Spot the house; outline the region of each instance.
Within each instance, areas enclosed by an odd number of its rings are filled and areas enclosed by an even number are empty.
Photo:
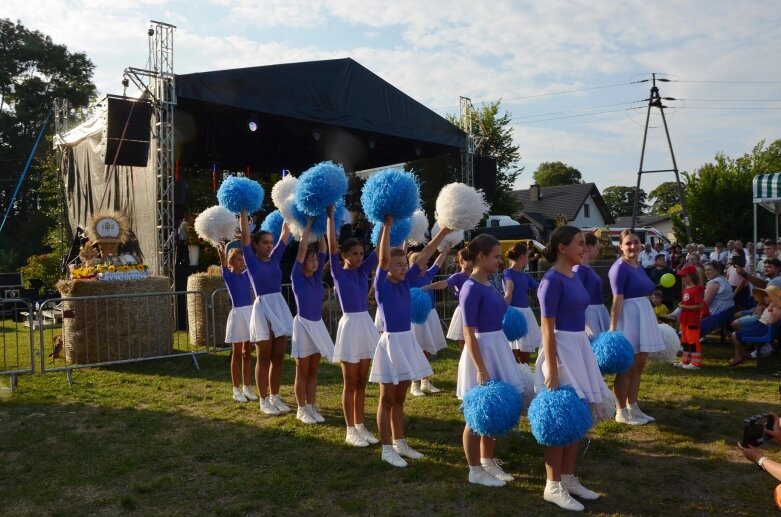
[[[672,242],[676,241],[675,240],[672,221],[668,214],[649,214],[645,215],[639,215],[636,223],[636,227],[651,227],[655,229],[662,235]],[[617,217],[614,226],[618,228],[627,228],[631,227],[632,219],[631,215],[626,217]]]
[[[529,223],[535,225],[546,240],[557,226],[557,220],[564,221],[568,224],[579,227],[603,227],[613,224],[614,220],[598,189],[594,183],[583,183],[550,187],[541,187],[536,184],[525,190],[516,190],[511,193],[523,204],[523,210],[514,216],[520,223]]]

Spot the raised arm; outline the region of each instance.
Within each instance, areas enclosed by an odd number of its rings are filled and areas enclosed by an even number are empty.
[[[224,268],[228,267],[228,265],[225,251],[224,246],[221,242],[215,246],[216,247],[220,261],[220,265]]]
[[[441,271],[448,254],[450,249],[450,245],[446,245],[440,252],[436,260],[434,265],[438,266]]]
[[[389,271],[391,253],[390,244],[390,229],[393,223],[393,217],[386,215],[383,225],[381,229],[380,236],[377,248],[378,252],[379,266],[382,271]]]
[[[249,246],[251,237],[249,231],[248,214],[246,209],[242,209],[240,216],[240,223],[242,242],[242,247]]]
[[[318,253],[326,253],[327,247],[325,236],[320,236],[318,239]]]
[[[298,263],[303,264],[305,260],[308,247],[307,242],[308,244],[309,237],[313,220],[312,216],[307,218],[307,223],[302,233],[301,240],[299,243],[298,248],[296,259]]]
[[[441,228],[435,237],[428,243],[426,245],[420,253],[415,263],[421,271],[425,270],[429,259],[442,241],[452,230],[447,228]]]
[[[327,222],[328,251],[329,255],[336,255],[338,249],[334,217],[334,211],[333,206],[327,206],[327,213],[328,217]]]
[[[289,242],[290,232],[290,228],[287,222],[283,222],[283,223],[279,241],[280,242],[287,246],[288,242]],[[304,242],[308,242],[306,240],[302,238],[303,243]]]

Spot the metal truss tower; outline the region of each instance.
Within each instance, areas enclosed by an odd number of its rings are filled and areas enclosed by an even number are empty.
[[[461,182],[470,186],[474,186],[474,159],[477,146],[477,137],[473,134],[472,127],[472,113],[474,109],[470,98],[460,97],[460,116],[461,128],[466,134],[466,139],[465,144],[461,151]]]

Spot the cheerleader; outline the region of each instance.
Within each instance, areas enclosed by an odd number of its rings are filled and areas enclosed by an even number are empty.
[[[413,379],[419,379],[431,376],[432,370],[411,329],[411,312],[410,289],[411,282],[420,274],[436,248],[450,230],[442,229],[424,248],[413,265],[409,267],[403,249],[390,247],[390,229],[394,219],[388,215],[384,221],[378,245],[379,253],[379,266],[374,279],[375,295],[385,328],[379,339],[375,352],[369,380],[380,385],[380,393],[377,411],[377,423],[382,444],[382,460],[396,467],[405,467],[407,463],[402,456],[415,460],[424,456],[407,445],[404,437],[404,403],[407,391]]]
[[[504,270],[502,274],[505,301],[512,309],[520,311],[525,317],[527,324],[527,334],[523,337],[510,343],[513,354],[518,363],[528,364],[532,353],[538,349],[541,342],[541,336],[540,329],[535,316],[529,305],[528,296],[528,291],[536,292],[539,284],[529,275],[524,272],[528,264],[527,245],[520,243],[516,243],[507,251],[506,256],[510,260],[511,267]]]
[[[552,391],[563,385],[571,385],[579,397],[592,405],[601,404],[603,396],[609,394],[604,382],[585,330],[585,311],[590,302],[588,293],[571,269],[580,263],[585,252],[585,240],[582,232],[576,227],[566,225],[557,228],[552,234],[550,242],[543,253],[552,266],[542,278],[538,292],[541,308],[542,336],[542,349],[536,361],[535,376],[535,385],[538,391],[544,387]],[[574,474],[578,442],[562,447],[545,447],[544,454],[547,480],[543,499],[564,509],[582,512],[584,506],[570,496],[576,496],[584,500],[596,500],[599,495],[581,485]]]
[[[253,288],[256,294],[251,320],[250,333],[251,340],[256,343],[257,357],[255,376],[261,397],[260,408],[265,414],[274,415],[290,411],[290,407],[285,404],[279,396],[287,337],[291,335],[293,319],[287,304],[281,293],[282,272],[280,266],[281,259],[286,249],[289,236],[289,227],[284,223],[279,240],[275,246],[271,233],[262,230],[250,237],[247,213],[244,209],[240,217],[243,249]]]
[[[327,230],[331,272],[335,288],[343,314],[338,324],[333,361],[340,361],[343,375],[342,405],[346,427],[345,443],[359,447],[366,447],[380,442],[364,425],[364,412],[365,394],[370,362],[379,339],[379,334],[368,312],[368,283],[371,272],[377,264],[378,260],[375,252],[370,253],[364,261],[364,248],[361,242],[354,238],[347,238],[338,249],[333,211],[329,206],[328,213]],[[344,262],[343,267],[340,262],[340,254]]]
[[[457,397],[461,400],[469,389],[493,379],[502,381],[516,388],[519,393],[523,394],[523,381],[514,359],[502,325],[504,315],[508,307],[502,296],[489,280],[490,275],[498,270],[502,262],[500,242],[491,236],[482,233],[470,242],[466,259],[472,261],[474,268],[470,277],[464,282],[459,295],[459,303],[462,309],[463,329],[465,340],[465,347],[461,355],[458,368]],[[463,432],[463,446],[469,469],[468,479],[470,483],[493,487],[503,486],[515,478],[503,471],[494,458],[496,440],[487,436],[478,436],[466,425]]]
[[[665,347],[649,297],[656,287],[637,260],[643,245],[636,234],[627,229],[620,233],[620,248],[623,255],[610,267],[609,276],[613,297],[610,322],[610,330],[620,330],[632,344],[635,354],[633,365],[629,371],[616,376],[614,387],[617,404],[616,421],[633,425],[642,425],[656,420],[640,410],[637,403],[642,371],[645,366],[649,353],[662,351]]]
[[[429,290],[427,293],[430,297],[432,304],[426,323],[412,323],[412,330],[418,343],[429,361],[440,350],[446,348],[447,342],[436,308],[435,293]],[[431,284],[443,265],[449,250],[449,246],[445,245],[434,263],[428,270],[422,271],[419,276],[411,280],[410,287],[422,288]],[[412,381],[410,392],[415,397],[426,396],[425,391],[432,393],[442,392],[427,378]],[[412,267],[419,257],[419,253],[410,253],[409,258],[409,266]]]
[[[604,304],[603,289],[603,280],[590,266],[590,262],[598,257],[600,252],[600,242],[592,232],[586,232],[585,238],[586,251],[581,264],[575,266],[573,270],[589,294],[590,301],[586,311],[586,332],[592,339],[601,333],[610,330],[610,315]]]
[[[436,282],[421,288],[425,290],[437,290],[453,287],[457,300],[461,288],[472,272],[472,262],[468,258],[468,248],[463,248],[456,254],[456,261],[462,271],[449,276],[447,279]],[[462,309],[458,303],[452,315],[446,338],[458,341],[459,351],[462,351],[464,346],[464,339],[462,319]]]
[[[250,339],[250,322],[252,310],[252,298],[250,280],[245,264],[242,250],[238,248],[231,249],[226,256],[225,247],[221,244],[217,246],[224,281],[231,301],[232,307],[227,320],[225,342],[232,344],[231,365],[231,377],[233,388],[233,400],[243,403],[259,400],[251,388],[251,359],[252,347]]]
[[[332,361],[334,345],[322,319],[323,294],[322,275],[326,259],[325,248],[325,240],[322,236],[316,245],[307,247],[313,218],[309,218],[301,238],[296,259],[291,272],[292,287],[297,307],[297,314],[294,318],[293,323],[291,356],[296,360],[296,372],[294,384],[295,395],[298,406],[296,418],[306,424],[312,424],[326,421],[315,407],[317,381],[317,372],[321,355]]]

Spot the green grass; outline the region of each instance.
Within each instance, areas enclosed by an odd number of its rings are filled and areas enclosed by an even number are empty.
[[[430,515],[548,515],[560,513],[541,499],[545,475],[541,448],[535,442],[524,419],[518,431],[500,440],[497,453],[516,480],[504,489],[489,489],[468,485],[460,439],[463,423],[454,394],[458,351],[449,347],[433,363],[437,385],[447,390],[439,395],[407,400],[407,438],[427,457],[398,470],[379,461],[379,448],[359,449],[343,446],[343,424],[340,407],[341,375],[338,365],[321,365],[319,404],[328,421],[314,427],[299,423],[294,416],[265,417],[255,404],[236,404],[230,397],[227,353],[200,357],[200,372],[185,358],[74,372],[74,386],[69,389],[64,373],[21,376],[15,393],[7,389],[7,376],[0,379],[0,464],[0,509],[7,515],[151,514],[286,515],[315,514]],[[657,417],[658,424],[634,428],[606,421],[595,428],[581,447],[578,472],[585,484],[605,495],[586,507],[593,515],[763,515],[772,512],[773,479],[746,461],[735,447],[744,417],[777,408],[778,381],[768,374],[781,367],[775,358],[729,370],[725,365],[731,353],[728,346],[712,343],[705,346],[706,369],[690,373],[664,365],[650,365],[641,391],[644,410]],[[287,362],[282,396],[292,404],[293,362]],[[370,429],[377,400],[377,386],[370,386],[367,404]],[[771,457],[777,447],[767,445]]]

